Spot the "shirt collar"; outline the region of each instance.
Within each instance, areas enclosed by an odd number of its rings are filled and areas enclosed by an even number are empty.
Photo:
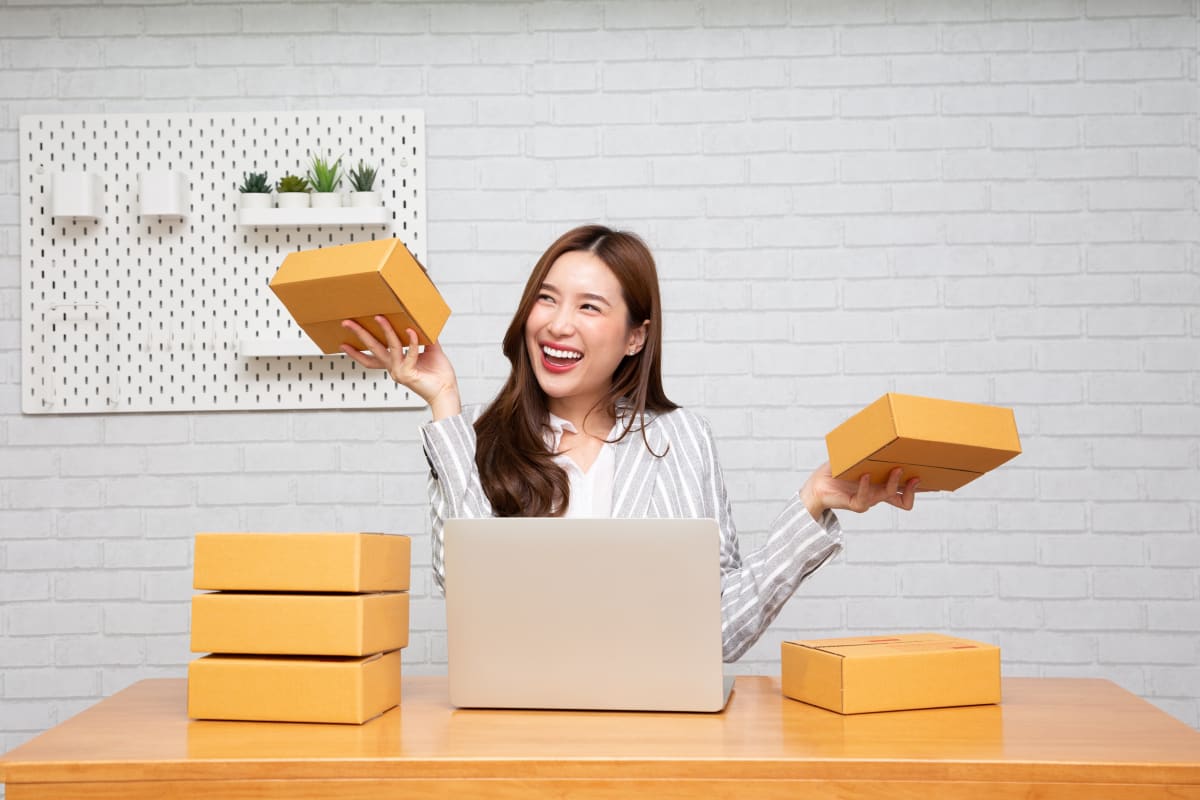
[[[558,453],[561,440],[564,432],[579,433],[572,422],[547,411],[548,419],[547,425],[544,431],[544,440],[552,453]],[[626,424],[626,417],[629,413],[628,404],[618,404],[618,416],[608,436],[609,440],[613,440],[623,432]],[[634,431],[641,430],[635,426]]]
[[[562,436],[564,432],[578,433],[575,426],[569,421],[556,415],[551,412],[547,412],[548,416],[547,428],[544,434],[546,442],[552,453],[558,453]]]

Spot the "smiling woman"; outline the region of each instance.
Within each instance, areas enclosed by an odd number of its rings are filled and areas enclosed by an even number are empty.
[[[841,528],[832,508],[862,511],[881,502],[910,510],[917,482],[900,487],[898,469],[885,484],[837,481],[826,464],[815,470],[770,526],[765,545],[743,557],[709,423],[667,399],[661,380],[662,322],[656,266],[649,250],[638,236],[592,224],[565,233],[537,261],[502,343],[512,369],[498,396],[486,407],[462,407],[455,372],[439,344],[418,352],[416,331],[406,330],[407,348],[383,318],[378,318],[388,341],[381,343],[351,320],[342,323],[360,338],[368,354],[343,344],[344,352],[367,368],[386,368],[394,379],[429,402],[434,419],[421,429],[429,464],[434,576],[444,589],[442,529],[445,518],[509,516],[680,517],[717,519],[720,528],[724,658],[735,661],[760,637],[801,582],[841,549]]]
[[[479,442],[477,454],[483,485],[495,512],[500,516],[595,515],[596,503],[584,510],[571,502],[572,490],[590,491],[606,478],[592,473],[593,461],[636,429],[644,430],[647,411],[660,415],[677,408],[666,396],[661,381],[661,318],[656,267],[647,247],[633,235],[588,225],[566,233],[545,252],[533,269],[502,346],[513,367],[505,387],[475,425]],[[549,451],[545,445],[547,424],[556,442]]]

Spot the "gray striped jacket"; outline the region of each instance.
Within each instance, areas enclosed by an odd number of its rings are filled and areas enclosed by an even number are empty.
[[[715,518],[721,530],[720,566],[722,573],[723,657],[726,662],[735,661],[761,636],[802,581],[841,549],[841,528],[833,512],[826,512],[819,522],[809,514],[797,491],[772,523],[764,547],[741,556],[729,500],[707,420],[682,408],[662,415],[647,413],[646,438],[653,453],[647,449],[637,428],[617,444],[613,494],[613,516],[620,518]],[[434,578],[444,592],[443,521],[449,518],[493,516],[493,511],[481,485],[475,461],[476,443],[473,423],[484,407],[470,406],[457,416],[429,423],[422,428],[425,451],[431,467],[429,487]]]

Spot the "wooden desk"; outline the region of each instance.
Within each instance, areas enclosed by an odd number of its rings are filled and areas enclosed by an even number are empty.
[[[659,798],[907,798],[1085,798],[1092,800],[1171,797],[1200,800],[1200,733],[1105,680],[1006,679],[1003,705],[874,714],[845,717],[782,697],[777,677],[740,677],[728,709],[719,715],[455,710],[448,704],[445,678],[405,678],[402,706],[362,726],[188,721],[183,680],[147,680],[132,686],[0,758],[9,800],[96,798],[217,798],[550,797],[623,798],[642,793]]]

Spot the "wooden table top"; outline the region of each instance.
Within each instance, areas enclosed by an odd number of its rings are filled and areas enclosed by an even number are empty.
[[[1200,796],[1200,733],[1110,682],[1093,679],[1005,679],[1002,705],[844,716],[783,697],[778,677],[739,676],[730,705],[721,714],[460,710],[449,705],[446,677],[405,677],[401,706],[362,726],[196,721],[186,717],[186,680],[148,679],[129,687],[0,758],[0,776],[8,785],[83,782],[287,779],[489,777],[529,768],[539,778],[600,778],[616,773],[650,780],[673,777],[749,779],[1086,782],[1164,784],[1187,787],[1186,797]]]

